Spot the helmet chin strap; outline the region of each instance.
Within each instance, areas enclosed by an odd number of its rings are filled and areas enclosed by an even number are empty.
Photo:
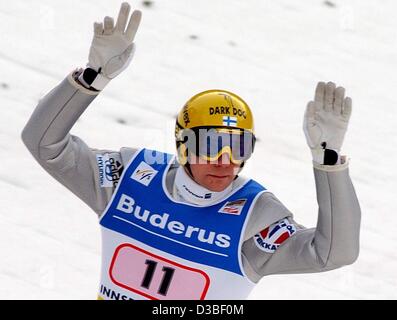
[[[187,162],[184,167],[191,179],[192,178],[194,181],[194,177],[192,172],[191,167],[189,162]]]
[[[232,183],[222,191],[218,192],[212,191],[200,185],[194,181],[193,175],[188,173],[190,168],[184,169],[184,166],[179,166],[176,173],[174,187],[174,196],[181,198],[185,201],[193,204],[207,206],[212,204],[227,196],[232,190]]]

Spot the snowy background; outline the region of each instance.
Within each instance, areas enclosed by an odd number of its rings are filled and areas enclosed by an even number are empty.
[[[388,0],[308,0],[304,1],[234,0],[133,1],[132,6],[143,11],[143,19],[136,38],[137,51],[131,67],[110,84],[83,115],[72,130],[92,147],[118,150],[122,146],[144,146],[174,152],[173,129],[175,115],[189,97],[202,90],[220,88],[236,92],[250,104],[256,117],[258,142],[255,154],[244,170],[244,175],[253,176],[273,191],[295,215],[295,219],[307,227],[316,226],[317,208],[311,159],[301,127],[304,109],[308,100],[312,99],[317,81],[333,81],[347,89],[347,94],[353,98],[353,114],[343,150],[351,159],[350,171],[362,208],[361,254],[355,264],[335,271],[319,274],[270,276],[263,279],[251,294],[250,299],[397,299],[397,211],[396,198],[397,76],[397,38],[396,1]],[[0,299],[95,299],[99,282],[100,264],[100,234],[95,214],[83,203],[54,180],[36,163],[22,144],[20,134],[39,99],[76,67],[85,65],[92,36],[92,23],[107,15],[116,16],[121,1],[97,0],[42,0],[38,1],[0,0],[0,156]]]

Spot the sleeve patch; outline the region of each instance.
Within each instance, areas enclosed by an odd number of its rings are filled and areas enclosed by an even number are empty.
[[[273,253],[277,250],[280,245],[293,235],[296,231],[296,227],[292,224],[286,218],[277,222],[266,228],[254,236],[254,241],[256,245],[259,249],[268,253]]]
[[[116,153],[112,154],[106,153],[104,154],[97,154],[96,157],[99,175],[99,179],[100,187],[116,187],[119,180],[121,176],[123,170],[123,166],[121,162],[121,156]]]

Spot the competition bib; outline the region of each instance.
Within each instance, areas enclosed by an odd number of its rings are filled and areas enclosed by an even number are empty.
[[[124,171],[116,189],[101,219],[103,248],[102,253],[102,273],[99,297],[106,299],[245,299],[254,285],[245,275],[241,261],[242,236],[252,208],[258,196],[266,190],[253,180],[248,180],[245,184],[231,192],[227,197],[210,206],[204,207],[175,201],[166,189],[165,182],[166,175],[173,161],[170,155],[144,149],[136,153]],[[148,162],[148,155],[156,153],[156,159],[165,159],[156,163]]]

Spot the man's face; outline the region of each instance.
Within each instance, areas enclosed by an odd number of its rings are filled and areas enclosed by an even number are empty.
[[[222,154],[217,160],[204,162],[200,158],[200,162],[197,160],[195,164],[191,163],[190,166],[195,182],[208,189],[212,191],[218,192],[222,191],[230,185],[234,179],[238,172],[240,165],[233,164],[230,159],[228,154]]]

